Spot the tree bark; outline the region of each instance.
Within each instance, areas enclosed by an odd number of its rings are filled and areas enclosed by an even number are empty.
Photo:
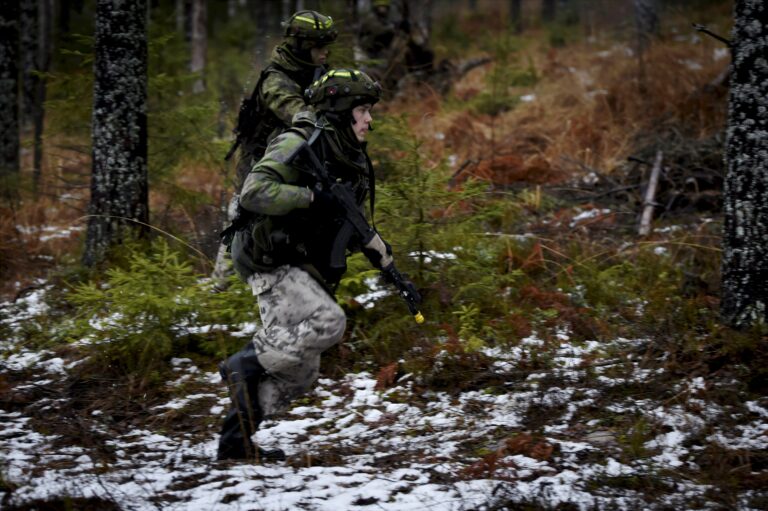
[[[34,141],[33,176],[33,184],[35,192],[39,191],[42,175],[43,153],[43,137],[45,113],[45,103],[47,95],[47,79],[42,76],[37,79],[36,86],[33,113]],[[42,73],[49,72],[52,55],[52,38],[53,0],[38,0],[38,34],[36,67]]]
[[[204,78],[206,62],[207,42],[207,0],[193,0],[192,7],[192,18],[191,54],[190,69],[191,73],[200,74],[193,86],[193,93],[199,93],[205,91],[205,78]]]
[[[727,168],[724,186],[724,216],[721,313],[725,322],[736,328],[745,328],[758,323],[768,323],[768,113],[768,7],[763,0],[736,0],[734,8],[734,24],[731,41],[732,61],[728,124],[726,136],[725,160]]]
[[[83,264],[91,266],[103,259],[109,247],[122,241],[128,231],[146,233],[149,216],[147,170],[147,119],[146,115],[147,91],[147,0],[97,0],[94,61],[94,103],[92,121],[93,136],[91,194]]]
[[[19,172],[19,18],[19,2],[15,0],[0,0],[0,113],[0,177],[0,191],[5,199],[10,199],[17,196],[17,191]]]
[[[25,132],[32,126],[33,110],[36,94],[36,88],[38,77],[36,73],[37,69],[36,65],[38,44],[38,0],[20,0],[20,50],[21,76],[20,119],[20,127]]]
[[[521,0],[510,0],[510,25],[514,32],[518,34],[522,32],[522,15]]]
[[[544,22],[550,22],[555,20],[556,14],[556,0],[542,0],[541,7],[541,17]]]
[[[650,42],[659,33],[659,25],[658,4],[656,0],[634,0],[635,20],[637,35],[637,48],[638,54],[642,55],[647,48]]]
[[[42,173],[42,142],[44,119],[44,104],[46,97],[46,80],[44,75],[49,69],[51,54],[51,36],[53,4],[52,0],[24,0],[21,4],[21,52],[22,72],[21,79],[22,87],[20,116],[22,129],[26,131],[31,126],[33,130],[33,185],[35,192],[39,189]]]

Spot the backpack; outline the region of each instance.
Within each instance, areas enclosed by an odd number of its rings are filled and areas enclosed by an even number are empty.
[[[265,152],[269,136],[282,123],[273,112],[263,105],[260,96],[260,91],[263,83],[269,72],[277,67],[271,63],[262,71],[250,97],[242,100],[240,106],[236,125],[233,131],[236,138],[225,157],[225,161],[229,161],[237,149],[241,146],[241,155],[237,166],[236,185],[237,191],[241,188],[253,160],[261,158]]]

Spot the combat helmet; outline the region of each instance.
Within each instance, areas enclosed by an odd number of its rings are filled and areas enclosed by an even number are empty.
[[[282,25],[285,29],[284,35],[289,44],[300,51],[307,51],[313,47],[324,46],[333,43],[339,34],[332,18],[312,10],[303,10],[295,13],[288,20],[283,22]]]
[[[329,71],[313,83],[305,92],[305,96],[309,104],[315,107],[318,112],[331,112],[338,113],[350,110],[361,104],[375,104],[381,98],[382,90],[380,85],[364,72],[352,69],[334,69]]]

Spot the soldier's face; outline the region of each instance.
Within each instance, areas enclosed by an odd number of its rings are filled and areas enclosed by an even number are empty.
[[[371,104],[364,104],[356,107],[352,110],[353,122],[352,127],[358,142],[364,142],[368,132],[370,129],[370,124],[372,120],[371,112],[372,106]]]
[[[321,47],[314,47],[310,49],[310,54],[313,64],[317,66],[326,64],[330,49],[326,46]]]

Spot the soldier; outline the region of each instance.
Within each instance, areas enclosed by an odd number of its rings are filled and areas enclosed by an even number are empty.
[[[364,13],[361,17],[358,35],[358,40],[361,48],[369,59],[384,59],[388,57],[388,51],[394,39],[397,32],[396,26],[390,19],[390,0],[373,0],[370,11]]]
[[[245,348],[227,359],[220,367],[222,378],[228,383],[232,405],[222,428],[218,452],[218,459],[284,459],[284,453],[279,449],[268,451],[254,448],[251,438],[263,418],[285,410],[292,400],[309,390],[319,374],[320,353],[341,341],[347,318],[332,294],[346,268],[344,260],[348,251],[361,249],[377,268],[394,268],[390,248],[372,228],[369,241],[346,235],[348,202],[342,204],[326,183],[342,186],[349,192],[356,213],[364,212],[364,203],[373,185],[373,170],[366,151],[365,139],[371,125],[371,108],[381,97],[380,86],[361,70],[331,70],[307,90],[309,104],[317,111],[297,113],[292,127],[271,141],[265,155],[246,177],[240,198],[241,212],[250,219],[234,232],[231,249],[234,266],[240,277],[248,283],[258,300],[262,326]],[[410,290],[418,297],[410,281],[400,280]]]
[[[304,100],[304,90],[316,79],[326,71],[330,44],[334,42],[338,34],[331,17],[311,10],[296,11],[285,23],[284,41],[274,48],[269,62],[262,72],[250,98],[242,101],[236,129],[237,138],[226,159],[230,158],[238,146],[241,150],[236,172],[235,192],[228,208],[228,216],[231,221],[236,209],[238,195],[244,179],[254,163],[260,159],[269,141],[289,126],[295,114],[308,108]],[[225,247],[220,245],[213,274],[215,285],[221,289],[226,288],[226,277],[231,273]]]

